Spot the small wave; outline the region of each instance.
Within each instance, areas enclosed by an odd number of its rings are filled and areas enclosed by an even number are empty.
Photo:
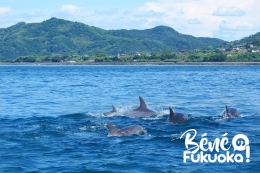
[[[60,118],[70,118],[74,119],[86,117],[86,115],[82,113],[72,113],[74,114],[69,114],[60,116]]]
[[[128,105],[126,106],[122,106],[116,107],[116,109],[117,111],[109,115],[104,115],[104,112],[108,112],[111,110],[109,110],[102,112],[95,113],[93,112],[87,112],[86,114],[87,116],[98,117],[110,117],[121,116],[125,116],[126,113],[133,110],[133,109],[137,108],[136,106],[132,105]],[[154,109],[151,110],[154,110],[156,113],[156,115],[154,116],[142,118],[145,120],[146,119],[155,120],[160,119],[166,115],[169,115],[169,110],[167,109],[162,108],[164,107],[159,106]]]
[[[86,131],[87,130],[87,126],[83,126],[78,129],[81,131]]]
[[[104,115],[101,113],[95,113],[89,112],[84,115],[88,116],[97,117],[102,117]]]
[[[104,113],[105,111],[101,113],[102,112],[97,113],[91,112],[87,112],[86,114],[87,116],[98,117],[109,117],[120,116],[124,116],[126,112],[127,112],[132,109],[128,107],[116,107],[117,112],[116,110],[116,112],[109,115],[104,115]],[[110,111],[109,109],[108,111]]]
[[[169,110],[163,110],[163,109],[159,111],[155,117],[152,118],[155,119],[161,119],[165,117],[166,115],[169,116]]]

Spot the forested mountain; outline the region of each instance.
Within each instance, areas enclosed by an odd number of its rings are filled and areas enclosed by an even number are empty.
[[[246,46],[248,44],[253,44],[253,45],[258,47],[259,49],[260,45],[260,32],[257,33],[253,35],[251,35],[242,39],[227,43],[227,44],[236,45]]]
[[[203,49],[210,46],[213,47],[224,44],[225,41],[213,38],[204,38],[181,34],[169,27],[159,26],[151,29],[141,30],[106,30],[91,26],[82,23],[69,21],[55,18],[50,19],[39,23],[31,23],[27,24],[22,22],[7,28],[0,29],[0,60],[10,59],[14,59],[19,56],[34,55],[68,54],[85,55],[102,53],[109,55],[114,55],[118,53],[124,53],[129,54],[135,52],[155,52],[167,50],[176,51],[185,49],[189,50],[194,49]]]

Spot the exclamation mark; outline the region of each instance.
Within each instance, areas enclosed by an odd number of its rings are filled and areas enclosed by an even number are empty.
[[[250,158],[249,160],[250,156],[250,146],[248,144],[246,147],[246,159],[247,157],[246,162],[249,163],[250,162]]]

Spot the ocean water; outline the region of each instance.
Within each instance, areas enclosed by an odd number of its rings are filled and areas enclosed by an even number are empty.
[[[0,65],[0,159],[0,172],[118,172],[204,172],[213,173],[217,171],[228,172],[260,172],[260,66],[122,66],[46,66],[40,65],[22,66]],[[225,146],[230,145],[228,152],[243,155],[243,163],[219,162],[195,162],[188,160],[184,164],[185,138],[179,137],[189,129],[195,129],[197,134],[193,142],[199,143],[203,137],[212,142],[217,138],[222,139],[226,136],[229,140]],[[132,125],[142,125],[147,132],[143,135],[137,135],[117,137],[108,137],[107,123],[122,128]],[[143,97],[149,109],[156,111],[156,116],[145,118],[131,118],[123,116],[123,114],[139,106],[139,96]],[[242,134],[248,137],[250,149],[248,154],[244,151],[234,151],[231,145],[232,141],[237,134]],[[187,113],[190,118],[187,124],[181,125],[166,122],[169,112],[169,107],[173,108],[175,112]],[[221,119],[225,105],[237,108],[242,113],[242,118]],[[102,114],[111,110],[113,105],[119,110],[115,115],[107,117]],[[220,152],[214,151],[208,154],[216,154],[227,153],[222,149]],[[236,145],[243,144],[243,140]],[[246,159],[251,160],[247,164]]]

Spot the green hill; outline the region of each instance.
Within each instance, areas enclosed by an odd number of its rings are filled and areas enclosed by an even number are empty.
[[[254,45],[254,46],[259,48],[260,46],[260,32],[259,32],[255,34],[244,38],[239,40],[234,41],[227,44],[236,45],[238,45],[247,46],[245,45],[250,44]]]
[[[176,51],[186,49],[190,50],[193,49],[203,49],[210,46],[215,47],[224,43],[225,41],[213,38],[204,38],[181,34],[169,27],[159,26],[151,29],[141,30],[106,30],[91,26],[82,23],[69,21],[55,18],[50,19],[39,23],[31,23],[27,24],[22,22],[7,28],[0,29],[0,60],[11,60],[21,56],[31,55],[74,54],[81,55],[102,53],[110,55],[114,55],[118,53],[124,53],[129,54],[135,52],[155,52],[167,50]]]

